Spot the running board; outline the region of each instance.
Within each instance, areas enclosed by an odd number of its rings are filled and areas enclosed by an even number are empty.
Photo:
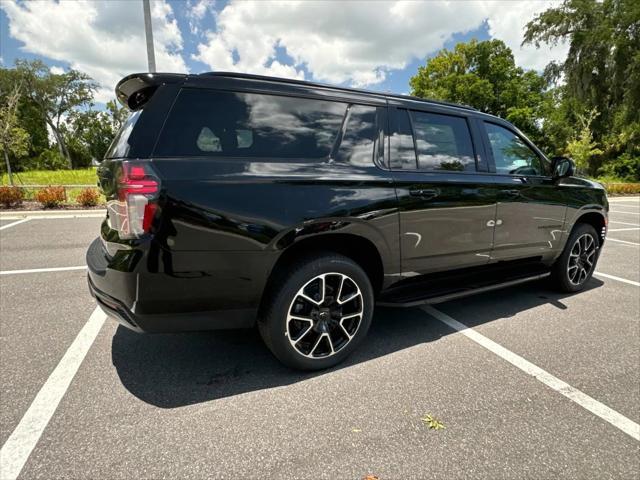
[[[427,297],[403,302],[383,301],[376,302],[376,305],[384,307],[412,307],[427,304],[434,304],[446,302],[452,300],[509,287],[549,277],[551,272],[544,272],[546,273],[537,274],[507,281],[473,288],[466,289],[446,294],[439,295],[431,297]]]

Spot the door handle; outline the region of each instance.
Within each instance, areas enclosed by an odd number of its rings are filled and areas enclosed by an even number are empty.
[[[411,196],[415,196],[420,197],[424,199],[431,199],[436,197],[439,195],[439,191],[436,189],[410,189],[409,192]]]
[[[520,191],[516,189],[508,189],[504,190],[501,190],[500,193],[508,197],[516,197],[520,196]]]

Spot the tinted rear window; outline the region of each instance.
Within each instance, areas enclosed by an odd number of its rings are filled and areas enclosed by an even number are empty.
[[[392,124],[390,139],[390,167],[393,169],[405,169],[414,170],[418,167],[411,128],[411,124],[407,110],[399,109],[394,112],[391,118]]]
[[[184,89],[180,93],[159,139],[155,156],[204,156],[290,158],[327,158],[330,153],[341,126],[347,107],[346,103],[262,94]]]
[[[367,166],[371,165],[373,161],[374,145],[377,135],[376,115],[377,111],[376,107],[360,105],[351,105],[348,111],[345,126],[345,130],[336,157],[336,161],[361,166]]]
[[[465,118],[447,115],[421,112],[412,112],[413,127],[418,157],[418,169],[425,170],[475,171],[476,169],[473,147],[470,132]]]

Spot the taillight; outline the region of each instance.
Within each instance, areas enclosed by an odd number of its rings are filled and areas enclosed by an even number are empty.
[[[150,231],[151,225],[157,209],[157,201],[160,185],[160,181],[148,163],[137,163],[125,161],[122,165],[122,170],[117,182],[117,199],[107,203],[111,228],[117,229],[120,239],[130,239],[137,238]]]

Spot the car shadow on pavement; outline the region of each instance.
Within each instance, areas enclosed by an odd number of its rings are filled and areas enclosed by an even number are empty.
[[[368,335],[363,345],[344,362],[335,368],[319,372],[301,372],[290,369],[279,363],[264,346],[256,329],[169,334],[141,335],[119,326],[112,340],[112,361],[125,388],[142,401],[163,408],[173,408],[200,403],[253,391],[287,385],[306,380],[417,345],[437,340],[453,331],[444,324],[431,318],[418,308],[399,309],[378,307]],[[478,313],[473,322],[462,318],[471,327],[500,318],[510,317],[520,312],[547,303],[566,309],[561,299],[569,295],[552,292],[542,284],[530,284],[503,290],[501,295],[492,296],[491,314],[484,313],[482,295],[463,300],[467,302],[478,302]],[[592,278],[587,290],[600,286],[603,282]]]

